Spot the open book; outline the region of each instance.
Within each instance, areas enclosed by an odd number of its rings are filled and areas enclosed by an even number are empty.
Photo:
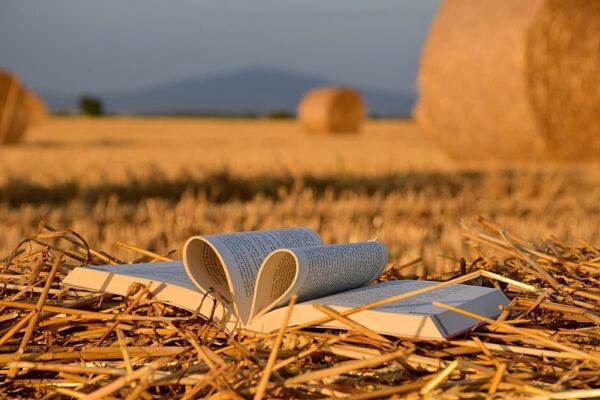
[[[418,289],[437,282],[401,280],[370,285],[384,271],[387,261],[387,248],[382,242],[370,242],[334,245],[325,245],[314,231],[306,228],[291,228],[275,230],[246,232],[216,235],[194,236],[185,243],[182,261],[111,266],[78,267],[62,281],[65,286],[122,295],[126,294],[133,283],[149,285],[154,298],[200,314],[222,324],[230,331],[240,327],[261,332],[269,332],[279,328],[287,304],[293,294],[298,295],[298,303],[294,308],[289,325],[303,324],[325,316],[312,305],[316,303],[328,306],[340,312],[402,293]],[[507,305],[508,299],[498,289],[461,285],[455,285],[375,308],[358,312],[351,316],[353,320],[383,334],[434,339],[443,339],[454,336],[477,325],[478,321],[431,305],[432,301],[441,301],[489,317],[496,317],[499,313],[498,305]],[[348,329],[342,322],[330,321],[321,327]]]

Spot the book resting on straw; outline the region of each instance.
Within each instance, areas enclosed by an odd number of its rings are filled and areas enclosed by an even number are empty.
[[[373,283],[384,271],[387,261],[387,247],[380,241],[325,246],[318,234],[307,228],[284,229],[197,236],[192,237],[185,243],[182,261],[86,267],[75,268],[63,281],[64,286],[125,296],[133,283],[148,284],[154,299],[191,311],[197,311],[205,318],[211,318],[232,333],[237,327],[260,332],[269,332],[279,329],[289,301],[294,293],[299,297],[289,320],[289,326],[304,324],[326,316],[314,304],[327,306],[341,313],[373,302],[433,285],[439,282],[416,280],[401,280]],[[500,315],[499,306],[508,304],[508,300],[499,289],[457,284],[354,313],[349,318],[381,334],[396,336],[440,340],[451,338],[469,330],[481,322],[431,304],[437,301],[490,318]],[[347,325],[335,319],[315,326],[324,328],[349,329]]]

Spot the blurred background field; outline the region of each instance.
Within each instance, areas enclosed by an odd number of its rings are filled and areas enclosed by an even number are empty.
[[[305,135],[294,119],[277,120],[264,118],[246,119],[242,118],[146,117],[107,117],[99,119],[78,117],[54,117],[30,130],[23,146],[4,149],[0,161],[0,182],[19,178],[38,183],[76,181],[80,186],[127,182],[132,176],[141,177],[160,171],[165,177],[172,178],[186,172],[196,176],[224,169],[235,175],[272,174],[276,175],[358,173],[369,175],[406,168],[445,168],[451,166],[443,151],[421,133],[411,120],[370,120],[360,135],[333,135],[313,136]]]
[[[191,234],[260,229],[301,225],[317,229],[328,243],[380,239],[389,244],[392,264],[401,265],[421,256],[424,260],[411,271],[436,273],[456,266],[457,259],[470,253],[461,235],[461,223],[470,224],[481,214],[532,240],[542,241],[553,235],[574,243],[581,238],[594,242],[600,241],[600,169],[597,163],[460,162],[451,159],[410,120],[368,120],[359,136],[306,136],[295,120],[135,117],[88,118],[78,117],[54,117],[30,130],[23,146],[0,149],[0,231],[2,235],[0,254],[7,254],[20,239],[37,231],[41,219],[57,227],[72,227],[94,245],[120,257],[126,254],[114,244],[118,239],[165,254],[171,251],[179,258],[182,243]]]

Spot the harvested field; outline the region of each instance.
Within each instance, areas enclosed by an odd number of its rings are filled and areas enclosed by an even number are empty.
[[[152,300],[144,290],[132,291],[130,298],[62,289],[58,285],[70,268],[87,263],[104,263],[107,257],[71,231],[45,232],[22,243],[2,265],[3,298],[0,319],[0,394],[7,398],[194,398],[326,398],[342,396],[349,399],[387,398],[395,395],[404,398],[587,398],[600,396],[597,370],[600,365],[597,304],[600,298],[597,292],[600,249],[584,242],[573,248],[556,239],[536,244],[481,218],[479,228],[462,232],[478,257],[463,261],[458,268],[439,277],[442,286],[460,282],[501,288],[512,300],[497,320],[446,343],[388,338],[384,341],[367,337],[369,332],[354,329],[347,332],[286,329],[266,336],[243,331],[233,338],[198,317]],[[404,278],[401,268],[391,268],[382,280]],[[123,260],[152,260],[153,256],[130,252]],[[461,311],[440,303],[456,313]]]
[[[596,396],[598,359],[596,275],[600,266],[600,198],[600,169],[598,164],[460,163],[450,160],[438,146],[422,135],[411,121],[367,121],[360,135],[338,137],[305,135],[295,121],[193,119],[189,118],[52,118],[32,128],[21,147],[0,148],[0,262],[3,287],[0,314],[0,398],[195,398],[252,398],[256,394],[267,360],[275,347],[277,354],[263,398],[319,398],[341,396],[357,399],[397,396],[442,398],[550,398],[553,392],[565,391],[572,397]],[[317,331],[285,332],[280,346],[273,337],[242,332],[231,338],[214,326],[186,312],[148,299],[142,290],[128,298],[61,289],[58,284],[70,269],[81,264],[153,260],[116,244],[120,240],[170,258],[180,258],[183,241],[191,235],[301,225],[316,229],[327,243],[380,239],[390,248],[390,267],[383,280],[420,276],[443,281],[472,278],[471,284],[498,285],[514,300],[503,312],[500,324],[487,325],[447,343],[394,339],[389,342],[374,341],[362,332]],[[475,222],[481,214],[520,236],[508,234],[486,221]],[[12,253],[22,238],[41,233]],[[74,229],[81,237],[70,231],[53,232],[54,227]],[[491,272],[517,281],[498,280]]]
[[[336,174],[341,173],[375,175],[392,171],[415,169],[446,169],[453,166],[443,151],[419,132],[412,121],[381,120],[367,122],[361,134],[349,136],[306,136],[295,120],[181,118],[71,118],[55,117],[31,129],[26,138],[24,146],[0,150],[0,184],[11,179],[24,179],[37,183],[50,184],[73,181],[81,185],[129,182],[133,178],[145,178],[157,171],[169,178],[185,174],[200,176],[222,169],[241,176],[271,175]]]
[[[21,238],[35,233],[42,218],[55,226],[74,228],[96,247],[122,258],[127,254],[114,243],[120,239],[160,253],[172,252],[178,258],[184,240],[192,234],[275,228],[285,226],[308,226],[319,232],[327,243],[380,239],[389,244],[391,262],[398,266],[420,257],[424,260],[410,272],[436,274],[456,267],[458,258],[471,254],[460,233],[460,223],[485,215],[539,243],[553,234],[574,245],[581,237],[593,243],[600,242],[600,169],[598,164],[543,165],[537,164],[461,164],[451,161],[409,121],[368,121],[361,134],[349,137],[306,136],[294,121],[131,118],[99,119],[55,118],[32,129],[24,146],[0,150],[0,254],[7,254]]]
[[[467,172],[459,174],[401,174],[370,178],[353,177],[338,181],[335,176],[323,177],[265,177],[253,179],[240,179],[223,174],[210,176],[204,181],[152,182],[135,187],[123,186],[99,188],[100,192],[90,191],[77,194],[77,186],[61,190],[73,195],[63,204],[59,193],[34,187],[25,188],[14,194],[13,205],[5,203],[0,208],[3,218],[0,222],[0,229],[3,233],[2,251],[6,253],[20,238],[35,231],[40,220],[45,218],[54,225],[72,227],[86,236],[97,247],[120,256],[122,251],[115,247],[115,240],[123,240],[160,252],[175,251],[175,257],[179,257],[182,244],[191,234],[274,228],[286,226],[307,226],[317,230],[327,243],[381,239],[389,245],[391,262],[399,265],[421,256],[425,261],[414,268],[420,273],[428,271],[436,273],[456,265],[449,257],[456,259],[466,252],[459,228],[460,220],[467,221],[481,214],[490,216],[538,241],[555,234],[571,243],[582,237],[596,243],[600,240],[599,177],[584,179],[576,173],[534,173],[518,175],[509,172],[492,174]],[[38,193],[34,203],[24,203],[22,197],[30,193]]]

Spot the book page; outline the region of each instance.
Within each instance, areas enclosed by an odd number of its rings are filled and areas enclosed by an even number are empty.
[[[431,305],[433,301],[440,301],[457,307],[486,293],[493,289],[475,286],[457,284],[380,306],[373,308],[373,310],[428,315],[434,315],[442,313],[447,310]],[[431,286],[440,283],[435,281],[415,280],[397,280],[379,283],[375,285],[360,288],[342,293],[311,300],[309,303],[317,303],[331,305],[345,306],[351,308],[383,299]]]
[[[198,311],[200,315],[207,319],[212,318],[213,322],[235,325],[236,319],[231,305],[215,302],[214,298],[195,286],[187,274],[181,261],[170,262],[81,267],[76,268],[69,273],[61,283],[62,286],[104,293],[110,293],[125,296],[129,294],[133,284],[137,283],[149,286],[151,299],[176,306],[192,312]]]
[[[431,317],[437,326],[442,337],[449,337],[454,336],[479,324],[479,321],[432,305],[432,302],[437,301],[491,318],[495,317],[500,314],[499,305],[508,305],[508,300],[500,290],[494,288],[457,284],[370,309],[374,312],[417,315]],[[309,302],[353,308],[363,304],[424,288],[439,283],[431,281],[400,280],[385,282],[322,298],[313,300]]]
[[[499,289],[458,284],[352,314],[349,318],[370,328],[379,333],[407,337],[415,337],[441,340],[458,335],[478,325],[480,321],[432,305],[432,301],[439,301],[493,319],[500,314],[499,306],[508,304],[509,300]],[[438,282],[429,281],[397,280],[370,285],[297,304],[294,308],[289,324],[291,326],[306,323],[324,317],[322,312],[313,307],[313,304],[327,305],[340,313],[369,303],[437,284]],[[269,332],[279,328],[281,319],[286,311],[286,306],[271,311],[253,320],[247,328],[261,332]],[[318,326],[327,328],[350,329],[346,325],[337,321],[330,321]]]
[[[179,261],[167,262],[146,263],[134,264],[112,265],[94,266],[86,267],[92,270],[100,270],[116,274],[142,278],[150,281],[168,283],[194,290],[199,290],[190,279],[184,267],[183,263],[180,259]]]
[[[257,273],[266,256],[276,249],[286,248],[318,246],[323,244],[318,234],[307,228],[290,228],[286,229],[245,232],[215,235],[196,236],[189,239],[184,246],[184,265],[188,274],[196,285],[206,291],[212,288],[216,291],[225,299],[233,303],[242,321],[248,320],[252,303]]]
[[[387,262],[388,254],[385,244],[381,242],[366,242],[360,243],[276,250],[268,256],[261,267],[257,281],[251,317],[256,318],[274,308],[285,305],[294,293],[299,296],[298,301],[304,301],[321,297],[367,285],[382,274]]]
[[[418,314],[408,314],[367,310],[351,315],[350,319],[380,334],[402,337],[441,340],[445,338],[437,326],[432,316],[426,316]],[[281,320],[286,312],[288,307],[281,307],[273,310],[257,318],[253,319],[246,329],[253,331],[264,333],[272,332],[280,328]],[[288,326],[299,325],[318,320],[324,317],[324,313],[316,308],[312,304],[304,302],[296,305],[290,318]],[[353,328],[342,322],[335,320],[331,320],[314,326],[316,328],[349,330]],[[330,305],[328,307],[340,313],[347,311],[350,307]]]

